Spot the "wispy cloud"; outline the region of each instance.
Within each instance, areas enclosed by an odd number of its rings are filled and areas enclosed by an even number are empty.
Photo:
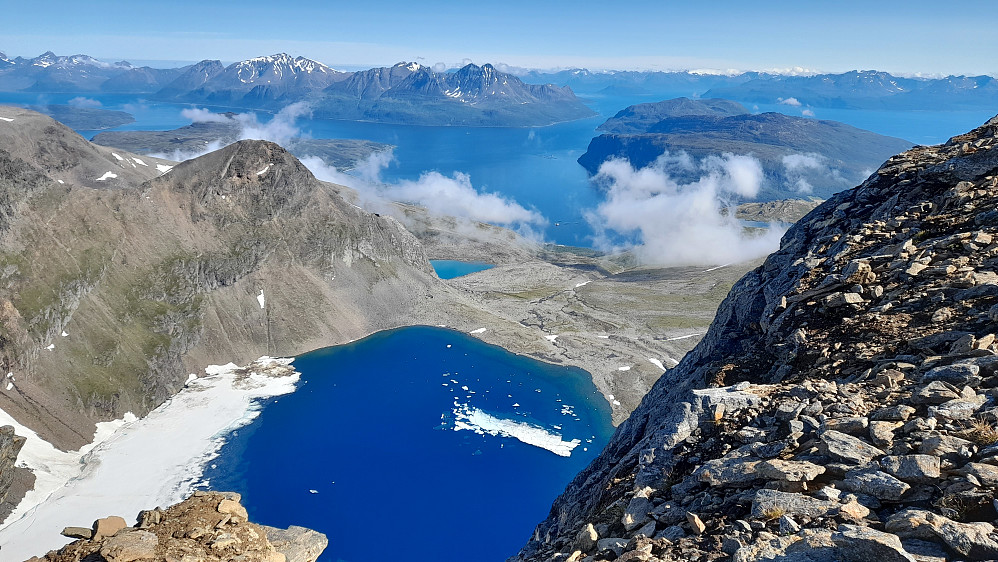
[[[626,160],[612,159],[602,164],[595,179],[606,191],[606,200],[588,214],[587,219],[597,234],[596,246],[609,251],[631,250],[644,263],[660,265],[704,265],[741,261],[763,256],[776,249],[784,230],[776,225],[760,233],[748,233],[735,217],[721,213],[730,198],[752,199],[758,193],[764,177],[761,164],[753,157],[727,153],[695,162],[685,154],[673,155],[667,153],[646,168],[636,169]],[[680,171],[700,173],[696,181],[684,183],[673,177]],[[616,241],[624,236],[629,242]]]
[[[71,99],[67,102],[70,106],[78,108],[93,109],[102,107],[101,102],[95,99],[80,96]]]
[[[387,182],[382,179],[383,172],[393,161],[392,152],[381,152],[370,155],[367,159],[356,164],[353,170],[348,174],[326,164],[319,157],[308,157],[301,160],[317,178],[350,187],[357,191],[365,208],[382,212],[391,212],[390,202],[401,202],[415,204],[425,208],[432,214],[510,227],[527,236],[535,237],[535,229],[545,226],[548,221],[536,210],[526,208],[510,198],[497,193],[480,191],[472,184],[472,177],[459,171],[449,176],[435,171],[424,172],[415,180],[403,180],[395,182]]]

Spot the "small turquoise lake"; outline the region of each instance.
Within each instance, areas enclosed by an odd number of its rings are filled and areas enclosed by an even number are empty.
[[[204,473],[211,489],[239,491],[253,521],[279,527],[299,525],[325,532],[331,543],[320,561],[369,562],[404,559],[439,562],[502,561],[517,551],[573,477],[596,457],[611,436],[610,409],[584,370],[543,363],[510,353],[461,332],[433,327],[410,327],[378,333],[350,344],[317,350],[298,357],[294,364],[303,377],[295,393],[267,400],[258,418],[233,434]]]
[[[450,279],[489,269],[495,265],[482,262],[475,262],[452,260],[430,260],[431,265],[440,279]]]

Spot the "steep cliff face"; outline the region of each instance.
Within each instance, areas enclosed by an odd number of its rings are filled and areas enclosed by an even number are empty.
[[[332,186],[318,182],[298,160],[276,144],[247,140],[171,168],[151,159],[93,145],[41,115],[19,110],[11,122],[0,122],[0,132],[17,139],[0,164],[0,180],[9,185],[0,217],[0,358],[2,371],[14,373],[11,388],[0,391],[0,407],[63,447],[77,447],[93,437],[93,420],[147,412],[180,389],[187,375],[213,363],[246,362],[264,354],[289,355],[358,338],[374,331],[414,322],[414,312],[437,281],[418,241],[393,219],[370,214],[342,200]],[[91,176],[103,168],[106,161],[115,177],[98,183]]]
[[[734,560],[756,560],[808,549],[819,559],[875,559],[887,552],[898,558],[919,552],[984,560],[998,556],[998,535],[994,535],[995,443],[996,332],[998,323],[998,117],[978,129],[936,147],[918,147],[891,159],[859,187],[835,195],[789,230],[776,253],[734,285],[703,341],[675,368],[666,372],[619,430],[598,459],[574,480],[515,560],[706,560],[734,556]]]

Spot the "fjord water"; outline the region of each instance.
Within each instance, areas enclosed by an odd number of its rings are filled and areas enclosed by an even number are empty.
[[[599,113],[599,117],[535,128],[432,127],[375,123],[300,119],[297,123],[304,135],[316,138],[358,138],[395,145],[395,161],[382,172],[381,179],[388,182],[417,179],[425,172],[436,171],[448,176],[458,173],[466,173],[477,190],[499,193],[541,213],[549,223],[534,229],[543,240],[560,244],[588,247],[593,244],[593,231],[585,217],[601,203],[603,196],[576,160],[584,153],[598,126],[608,117],[631,104],[652,102],[679,96],[693,96],[696,92],[668,92],[654,95],[613,96],[594,93],[582,93],[583,100]],[[982,124],[993,115],[988,111],[887,111],[804,108],[781,105],[749,106],[751,111],[776,111],[798,116],[806,109],[812,110],[818,119],[833,119],[882,134],[904,138],[918,144],[935,144]],[[187,105],[155,102],[131,95],[83,94],[87,98],[100,102],[102,108],[129,111],[137,120],[114,130],[165,130],[190,124],[179,114]],[[81,94],[46,94],[0,93],[0,103],[36,104],[68,102]],[[207,107],[214,111],[245,111],[238,108]],[[78,131],[88,139],[98,131]],[[269,119],[265,112],[256,111],[261,121]]]
[[[439,278],[444,279],[450,279],[462,276],[492,268],[495,265],[482,262],[451,260],[430,260],[431,265]]]
[[[253,521],[274,526],[302,525],[326,533],[331,543],[321,560],[352,562],[407,559],[439,562],[500,561],[516,552],[575,474],[595,458],[612,433],[609,407],[583,370],[547,364],[515,355],[460,332],[432,327],[413,327],[378,333],[352,344],[318,350],[298,357],[293,365],[303,374],[297,392],[268,401],[258,418],[232,436],[204,474],[212,489],[239,491]],[[461,414],[476,410],[500,420],[544,428],[554,442],[580,441],[568,458],[513,438],[454,429],[472,421]]]

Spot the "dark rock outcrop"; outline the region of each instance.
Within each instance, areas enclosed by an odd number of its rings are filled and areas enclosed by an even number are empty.
[[[835,195],[787,231],[778,251],[737,283],[721,306],[707,335],[675,368],[665,373],[595,461],[575,478],[515,560],[710,560],[729,556],[746,561],[787,555],[804,545],[822,559],[855,559],[856,548],[904,561],[916,553],[975,560],[996,558],[998,539],[994,529],[998,427],[998,345],[998,118],[941,146],[915,148],[889,160],[859,187]],[[577,537],[591,526],[600,539],[611,536],[621,547],[579,550]],[[825,471],[792,469],[822,466]]]

